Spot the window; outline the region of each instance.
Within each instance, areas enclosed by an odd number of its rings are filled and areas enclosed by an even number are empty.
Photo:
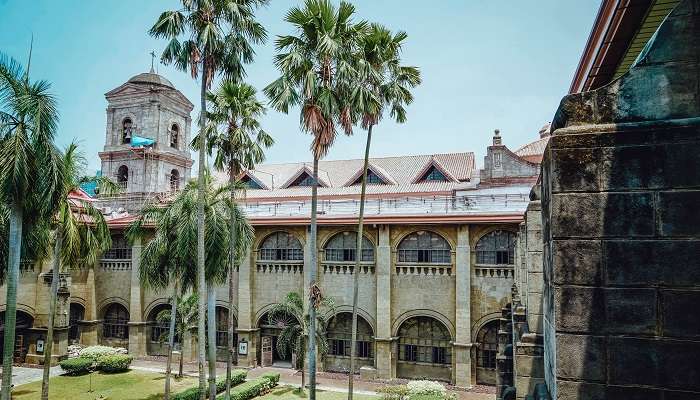
[[[118,168],[116,176],[118,186],[122,189],[126,189],[128,184],[129,174],[129,170],[127,166],[126,165],[122,165]]]
[[[442,365],[447,365],[451,364],[451,336],[443,324],[434,318],[428,317],[413,317],[404,322],[399,329],[399,361],[427,363]]]
[[[498,321],[491,321],[482,327],[477,334],[478,352],[478,366],[482,368],[493,369],[496,368],[497,346],[497,339]]]
[[[248,175],[244,175],[240,180],[248,189],[262,189],[262,188],[258,183],[258,182],[253,179],[251,179]]]
[[[402,240],[398,247],[398,262],[409,263],[451,263],[451,248],[447,241],[439,235],[428,231],[419,231],[410,234]]]
[[[476,245],[476,264],[514,265],[515,234],[508,231],[498,230],[490,233],[480,238]]]
[[[179,190],[180,184],[180,179],[179,172],[177,169],[173,169],[170,174],[169,181],[170,179],[170,189],[171,191],[175,191]]]
[[[109,305],[105,312],[103,326],[103,338],[128,339],[128,328],[129,314],[126,308],[120,304],[114,303]]]
[[[357,232],[342,232],[333,236],[328,242],[324,250],[325,261],[344,262],[351,262],[356,260],[356,258]],[[374,262],[374,245],[365,237],[363,237],[362,246],[362,257],[361,261],[366,262]]]
[[[221,348],[228,348],[228,310],[224,307],[217,306],[216,309],[216,347]],[[234,335],[234,341],[236,339]]]
[[[277,232],[270,235],[264,240],[259,249],[258,260],[283,261],[299,261],[303,260],[303,251],[302,246],[298,239],[292,235],[286,232]]]
[[[159,314],[171,311],[171,305],[167,304],[161,304],[150,312],[148,320],[150,327],[150,341],[154,343],[167,343],[169,336],[169,323],[167,320],[159,321],[158,318]],[[176,337],[176,342],[178,341]]]
[[[79,322],[84,320],[84,316],[85,310],[83,306],[77,303],[70,303],[69,310],[69,343],[74,343],[79,342],[80,338],[80,329]]]
[[[350,357],[351,353],[352,325],[352,313],[344,312],[338,314],[331,319],[328,324],[327,334],[329,347],[328,352],[329,356],[344,357]],[[373,358],[373,348],[372,328],[363,318],[358,315],[357,324],[357,331],[356,354],[357,358]]]
[[[431,166],[428,170],[419,181],[434,181],[447,182],[448,180],[446,176],[438,169],[434,166]]]
[[[170,132],[170,147],[177,149],[178,149],[179,143],[179,128],[177,124],[173,124],[171,127]]]
[[[313,177],[309,174],[305,172],[302,172],[289,186],[289,187],[293,187],[297,186],[302,187],[309,186],[313,186],[313,181],[314,183]]]
[[[109,250],[106,251],[103,256],[103,259],[114,260],[130,260],[132,257],[132,248],[128,243],[126,237],[122,234],[113,234],[111,240],[112,238],[112,244]]]
[[[129,144],[131,141],[132,136],[134,128],[132,120],[129,118],[125,118],[122,123],[122,144]]]
[[[367,174],[367,184],[386,184],[386,182],[370,169],[368,169]],[[353,185],[361,185],[362,181],[362,175],[360,175],[353,183]]]

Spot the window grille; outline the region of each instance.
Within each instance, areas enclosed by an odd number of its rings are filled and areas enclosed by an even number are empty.
[[[484,236],[477,242],[476,249],[476,264],[513,265],[515,261],[514,256],[515,242],[516,238],[514,233],[508,231],[498,230],[490,233]]]
[[[451,364],[451,338],[449,333],[442,323],[430,317],[414,317],[404,322],[399,331],[399,361],[424,363],[438,365],[447,365]]]
[[[303,251],[302,246],[298,239],[286,232],[277,232],[270,235],[264,240],[259,249],[258,255],[258,259],[265,261],[303,261]]]
[[[324,250],[325,260],[327,261],[340,262],[351,262],[356,260],[357,232],[342,232],[333,236],[328,242]],[[374,245],[365,237],[363,237],[362,246],[362,257],[361,261],[366,262],[374,262]]]
[[[103,338],[128,339],[128,329],[129,313],[121,304],[111,304],[105,313],[103,325]]]
[[[405,263],[451,263],[451,250],[450,246],[444,238],[432,232],[421,231],[412,233],[402,240],[398,247],[398,262]]]

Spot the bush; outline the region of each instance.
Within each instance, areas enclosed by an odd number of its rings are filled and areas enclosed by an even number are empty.
[[[199,387],[194,387],[185,390],[176,394],[171,397],[172,400],[199,400]],[[231,376],[231,386],[233,387],[242,383],[246,381],[245,380],[247,375],[247,370],[233,370]],[[216,384],[217,388],[217,393],[225,392],[226,385],[225,378],[217,380]]]
[[[261,395],[267,392],[272,388],[276,386],[279,381],[280,375],[279,373],[267,373],[256,379],[245,383],[237,387],[231,391],[231,400],[248,400]],[[224,395],[217,397],[217,399],[223,399]]]
[[[95,362],[101,357],[106,355],[110,355],[117,354],[117,349],[112,347],[106,346],[102,346],[96,345],[98,346],[90,346],[83,349],[79,352],[80,357],[85,358],[90,358]]]
[[[377,389],[377,392],[381,394],[384,400],[401,400],[409,396],[409,388],[405,385],[389,385]]]
[[[260,377],[266,378],[272,382],[274,388],[275,385],[276,387],[279,382],[280,378],[280,374],[278,373],[268,373],[264,374]]]
[[[419,381],[408,381],[407,387],[409,392],[409,396],[424,395],[435,395],[443,397],[446,395],[446,390],[445,386],[438,382],[425,380],[421,380]]]
[[[93,360],[91,358],[81,357],[76,358],[68,359],[60,362],[61,367],[67,374],[72,375],[78,375],[90,372],[92,368],[93,364]]]
[[[111,373],[127,371],[133,359],[133,357],[129,355],[117,354],[111,354],[107,355],[104,355],[98,358],[97,363],[97,368],[104,372]]]

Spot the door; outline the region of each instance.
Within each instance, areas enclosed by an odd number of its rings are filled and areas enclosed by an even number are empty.
[[[272,366],[273,362],[273,342],[271,336],[263,336],[261,342],[262,352],[262,356],[261,365],[264,367],[268,366]]]

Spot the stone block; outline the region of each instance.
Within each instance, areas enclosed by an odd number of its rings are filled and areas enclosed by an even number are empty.
[[[693,191],[685,191],[663,192],[658,194],[658,207],[659,233],[664,236],[700,236],[700,213],[697,212],[697,207],[700,202],[700,189]]]
[[[661,311],[663,322],[663,336],[667,336],[685,338],[700,338],[700,313],[694,311],[700,303],[700,291],[661,290]]]
[[[607,399],[641,400],[664,400],[663,391],[656,389],[640,387],[618,386],[608,386],[606,389],[606,393]]]
[[[664,390],[664,400],[695,400],[700,399],[700,392],[695,391],[695,392],[678,391],[668,390]]]
[[[541,229],[533,230],[527,229],[527,236],[526,240],[527,244],[527,252],[534,251],[542,251],[543,247],[543,238]]]
[[[621,146],[623,147],[607,148],[602,151],[601,182],[603,190],[614,190],[647,189],[665,187],[663,169],[665,153],[661,151],[661,146]]]
[[[516,393],[517,398],[522,399],[528,394],[532,394],[534,392],[536,384],[544,383],[544,378],[520,377],[516,377],[515,385]]]
[[[700,280],[700,241],[670,240],[638,241],[615,241],[603,242],[606,270],[606,280],[607,284],[618,286],[623,285],[637,286],[642,285],[677,285],[684,286],[697,285]]]
[[[700,392],[700,364],[698,361],[700,354],[700,342],[695,341],[663,340],[657,345],[658,349],[658,355],[660,359],[659,374],[660,385],[667,389],[673,389]]]
[[[591,382],[604,382],[606,375],[606,347],[604,337],[599,336],[556,334],[557,362],[557,378],[580,380]]]
[[[554,301],[556,320],[556,327],[557,331],[572,332],[600,332],[605,324],[605,308],[604,293],[603,289],[597,288],[569,287],[555,287]]]
[[[526,256],[527,262],[527,270],[535,272],[543,272],[543,251],[528,251]]]
[[[558,380],[556,388],[556,400],[570,400],[574,399],[579,400],[611,400],[606,397],[605,389],[605,385],[583,382],[576,382],[572,381]]]
[[[614,338],[610,338],[607,345],[608,351],[608,380],[610,384],[625,385],[635,385],[658,386],[660,382],[660,371],[662,359],[662,355],[659,346],[659,341],[649,339],[645,339],[626,337],[618,337]]]
[[[696,130],[695,137],[695,141],[690,143],[674,143],[663,146],[660,151],[664,153],[664,164],[663,169],[665,186],[676,188],[687,187],[696,187],[700,186],[700,157],[697,156],[700,154],[700,142],[698,142],[700,135]]]
[[[654,234],[654,216],[653,197],[652,193],[638,193],[576,193],[554,194],[551,199],[551,229],[553,238],[576,237],[635,236],[650,236]]]
[[[602,275],[601,258],[602,254],[600,241],[590,240],[554,240],[553,245],[553,282],[560,284],[599,285],[602,281]]]
[[[532,292],[527,294],[528,298],[527,302],[528,306],[527,313],[542,314],[543,306],[543,301],[541,293],[534,293]]]
[[[516,376],[522,377],[526,376],[529,377],[540,378],[544,379],[544,360],[542,356],[536,356],[516,355],[515,365],[516,367]]]
[[[554,150],[551,152],[552,172],[551,177],[552,193],[578,191],[595,191],[599,190],[599,180],[598,182],[599,171],[600,149],[596,148],[579,148],[575,149],[568,149]]]
[[[527,290],[530,293],[543,293],[544,287],[544,278],[542,272],[535,272],[529,271],[527,274],[527,283],[528,281]]]
[[[655,289],[605,289],[606,317],[606,332],[610,333],[631,334],[653,334],[656,332],[657,320],[657,294]]]

